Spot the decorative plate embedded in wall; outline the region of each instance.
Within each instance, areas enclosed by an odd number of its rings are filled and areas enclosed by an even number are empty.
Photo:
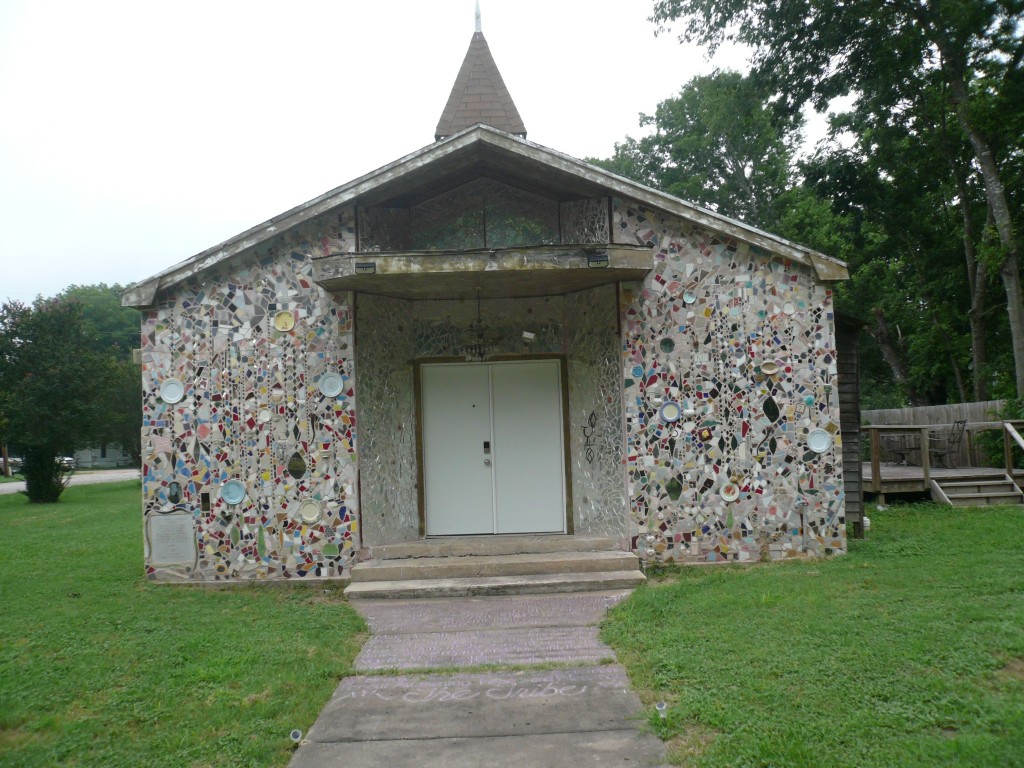
[[[683,293],[683,301],[687,304],[691,304],[695,302],[697,298],[695,292],[688,290]]]
[[[317,522],[320,518],[321,512],[321,504],[315,500],[311,499],[306,499],[300,503],[299,512],[301,518],[305,523],[310,524]]]
[[[773,375],[777,373],[779,369],[779,367],[777,363],[773,361],[765,361],[760,365],[761,372],[767,375]]]
[[[342,376],[335,372],[330,372],[321,377],[318,385],[321,392],[326,396],[331,397],[335,397],[341,393],[344,386],[344,382]]]
[[[739,497],[739,488],[737,484],[733,483],[728,483],[721,488],[720,495],[724,500],[729,502],[734,501]]]
[[[295,319],[293,314],[289,311],[282,310],[277,313],[274,318],[274,326],[278,331],[285,332],[292,330],[295,324]]]
[[[815,429],[808,434],[807,443],[808,447],[813,451],[820,454],[828,450],[832,444],[832,437],[828,432],[823,429]]]
[[[660,409],[660,416],[662,420],[667,423],[671,423],[677,421],[681,415],[681,409],[678,403],[673,401],[668,401],[663,404]]]
[[[185,390],[182,382],[174,378],[164,380],[161,384],[160,389],[161,398],[167,403],[172,404],[177,403],[183,399]]]
[[[243,501],[246,496],[246,489],[244,485],[240,480],[232,479],[222,485],[219,492],[220,498],[230,505],[236,505]]]

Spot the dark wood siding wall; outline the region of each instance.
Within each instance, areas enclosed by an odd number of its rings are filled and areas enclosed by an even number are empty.
[[[841,436],[843,448],[843,473],[845,489],[845,508],[846,520],[853,524],[855,538],[862,538],[864,534],[863,525],[863,514],[864,508],[862,479],[860,414],[859,367],[858,341],[861,324],[851,318],[837,317],[838,384]]]

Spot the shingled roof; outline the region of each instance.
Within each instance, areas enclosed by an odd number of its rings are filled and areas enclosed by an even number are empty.
[[[469,48],[435,132],[435,140],[441,140],[475,124],[484,124],[505,132],[524,138],[527,134],[525,126],[498,70],[482,32],[478,29],[473,35]]]

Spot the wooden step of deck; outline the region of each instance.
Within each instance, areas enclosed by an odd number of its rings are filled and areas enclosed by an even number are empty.
[[[980,477],[967,478],[961,477],[954,480],[948,479],[936,479],[935,483],[945,497],[944,501],[948,501],[951,505],[959,507],[982,506],[1013,504],[1024,504],[1024,495],[1016,485],[1008,478]]]
[[[996,479],[987,478],[981,479],[954,481],[938,480],[943,487],[949,489],[955,492],[974,493],[983,493],[992,490],[996,491],[1013,488],[1012,484],[1006,479]]]
[[[967,494],[949,497],[952,506],[963,507],[982,506],[1014,504],[1018,505],[1023,503],[1021,495],[1015,492],[1001,494]]]

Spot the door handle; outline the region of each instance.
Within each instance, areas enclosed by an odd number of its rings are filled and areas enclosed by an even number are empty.
[[[491,459],[489,458],[485,458],[484,461],[484,465],[487,466],[491,466]]]

